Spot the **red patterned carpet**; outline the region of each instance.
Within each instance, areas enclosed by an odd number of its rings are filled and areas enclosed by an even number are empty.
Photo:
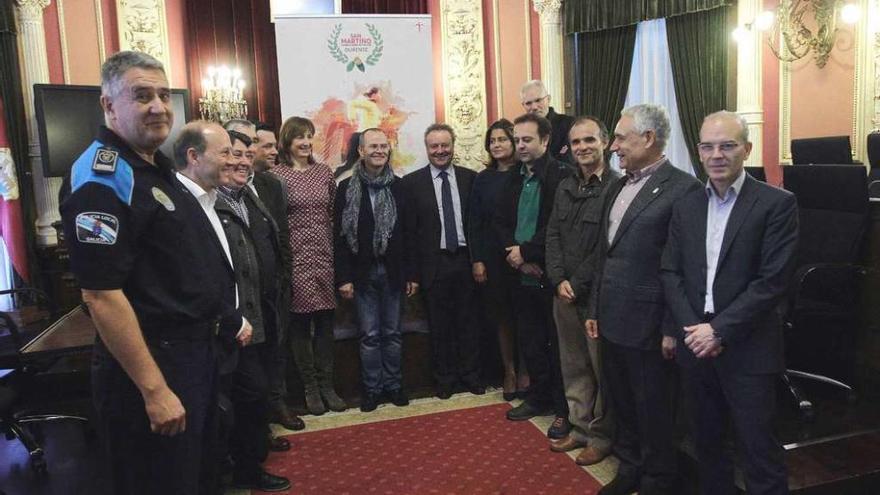
[[[595,494],[600,485],[567,455],[550,453],[546,436],[531,423],[506,421],[504,414],[509,404],[493,405],[319,431],[291,436],[295,447],[289,452],[270,456],[264,467],[270,472],[289,477],[295,487],[290,493],[303,494],[509,494],[588,495]]]

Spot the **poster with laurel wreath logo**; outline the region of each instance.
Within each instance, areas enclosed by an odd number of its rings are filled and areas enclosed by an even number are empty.
[[[434,66],[432,57],[430,16],[382,16],[345,15],[341,16],[280,17],[275,22],[282,117],[305,116],[315,124],[316,132],[313,147],[316,160],[336,168],[344,164],[349,139],[353,133],[369,128],[379,128],[385,132],[392,146],[392,165],[397,173],[403,174],[427,163],[423,141],[423,130],[434,121]]]

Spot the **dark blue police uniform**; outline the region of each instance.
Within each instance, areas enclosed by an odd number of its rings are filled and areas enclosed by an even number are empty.
[[[121,289],[133,307],[149,349],[171,390],[177,395],[186,411],[186,431],[170,437],[152,433],[140,391],[97,337],[92,364],[93,398],[112,471],[113,493],[198,494],[202,461],[214,462],[209,452],[217,389],[215,361],[211,341],[218,330],[218,322],[234,305],[235,278],[215,234],[198,202],[175,177],[170,160],[157,150],[154,166],[141,158],[115,133],[102,126],[95,141],[74,163],[70,178],[70,192],[60,207],[72,269],[82,289],[103,290]]]

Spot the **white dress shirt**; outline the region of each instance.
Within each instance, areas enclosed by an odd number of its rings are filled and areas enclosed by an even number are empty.
[[[454,167],[451,164],[444,169],[440,169],[431,164],[429,167],[433,182],[434,191],[439,214],[441,227],[440,238],[440,249],[446,249],[445,226],[443,222],[444,215],[442,203],[442,179],[439,174],[445,170],[447,173],[452,197],[459,247],[466,247],[466,241],[462,218],[462,211],[460,197],[456,179]]]
[[[177,172],[176,177],[189,191],[196,198],[207,217],[222,247],[227,260],[230,266],[234,271],[234,267],[227,238],[218,215],[214,208],[217,198],[217,193],[214,189],[207,193],[203,188],[181,173]],[[236,283],[235,305],[238,307],[239,301],[238,288]]]
[[[719,197],[709,180],[706,185],[706,193],[708,197],[708,203],[706,233],[706,258],[707,262],[706,281],[706,292],[704,308],[705,313],[715,313],[713,293],[713,286],[727,224],[732,211],[745,179],[745,172],[741,171],[739,176],[727,190],[724,197]]]

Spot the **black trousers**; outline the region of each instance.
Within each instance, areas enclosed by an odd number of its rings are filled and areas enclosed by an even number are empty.
[[[91,375],[93,400],[97,414],[98,426],[111,477],[109,494],[189,494],[206,493],[206,487],[213,487],[216,481],[203,476],[213,477],[215,457],[211,454],[215,437],[214,422],[216,415],[217,386],[216,369],[211,342],[206,340],[176,341],[161,340],[149,345],[151,353],[171,390],[176,394],[186,411],[186,431],[173,436],[165,436],[153,433],[140,392],[119,364],[100,342],[96,343],[93,356]]]
[[[232,404],[233,420],[229,444],[229,451],[233,461],[236,477],[248,479],[258,476],[262,470],[262,464],[268,456],[268,447],[269,425],[268,418],[269,404],[268,400],[269,386],[268,373],[272,364],[272,353],[266,343],[245,346],[239,352],[238,366],[229,378],[228,397]]]
[[[720,374],[709,361],[701,361],[696,366],[683,368],[686,397],[693,424],[692,433],[694,438],[699,464],[701,493],[708,495],[733,495],[737,492],[734,486],[734,465],[730,454],[725,447],[724,439],[731,421],[740,447],[747,491],[751,495],[776,495],[788,493],[786,468],[784,462],[784,451],[775,438],[772,429],[772,418],[775,411],[777,374]]]
[[[430,289],[425,291],[427,313],[430,330],[430,337],[434,375],[438,385],[451,387],[459,380],[467,384],[477,384],[479,380],[479,325],[476,310],[476,291],[467,249],[459,248],[454,255],[445,251],[440,254],[435,278]]]
[[[518,340],[524,356],[526,367],[529,371],[530,383],[527,401],[534,406],[541,408],[550,407],[556,416],[568,417],[568,406],[565,396],[560,362],[557,331],[552,312],[553,296],[547,289],[522,285],[515,280],[512,292],[513,309]]]
[[[677,466],[674,429],[676,382],[676,369],[672,362],[663,359],[660,348],[647,350],[618,345],[602,338],[603,372],[616,420],[616,437],[612,451],[620,461],[618,476],[641,478],[641,490],[647,493],[669,493],[676,478]]]

